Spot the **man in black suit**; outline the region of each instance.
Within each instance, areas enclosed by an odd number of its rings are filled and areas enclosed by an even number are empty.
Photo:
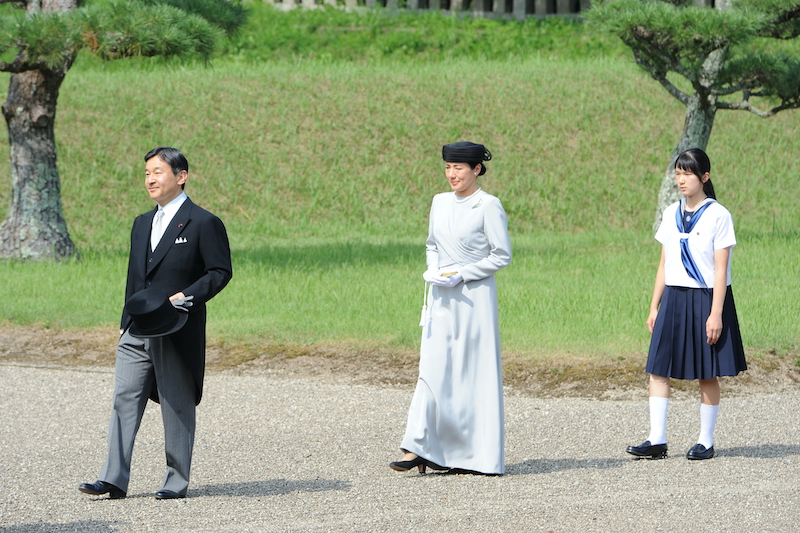
[[[183,191],[188,175],[188,162],[182,153],[175,148],[157,147],[145,156],[145,186],[151,198],[158,204],[155,209],[137,217],[133,223],[126,290],[126,303],[121,322],[121,337],[118,343],[113,407],[108,435],[108,456],[97,482],[80,484],[79,490],[92,495],[109,494],[110,498],[124,498],[127,494],[133,445],[148,398],[160,403],[164,428],[167,469],[161,488],[156,494],[157,499],[184,498],[188,487],[195,428],[195,407],[201,401],[205,361],[206,302],[225,287],[232,275],[229,243],[224,225],[216,216],[194,204]],[[137,334],[135,312],[130,309],[131,298],[145,289],[163,293],[177,310],[189,313],[186,323],[176,331],[170,328],[151,334]]]

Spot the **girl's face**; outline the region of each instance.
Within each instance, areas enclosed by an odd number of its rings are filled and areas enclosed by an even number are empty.
[[[709,179],[709,173],[705,173],[702,178],[702,179],[689,170],[680,168],[675,168],[675,175],[676,183],[680,191],[685,197],[690,198],[700,195],[705,196],[703,189],[703,183]]]
[[[477,191],[478,187],[476,181],[481,168],[478,164],[473,170],[468,163],[461,163],[445,162],[445,175],[453,191],[455,191],[457,196],[467,197]]]

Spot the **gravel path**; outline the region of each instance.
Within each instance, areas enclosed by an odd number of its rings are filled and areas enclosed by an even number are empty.
[[[97,532],[395,532],[515,531],[554,532],[713,532],[798,531],[800,527],[800,429],[796,415],[800,391],[793,389],[773,395],[743,396],[724,399],[717,431],[717,459],[692,463],[683,458],[698,432],[697,399],[683,394],[671,404],[669,427],[672,456],[662,461],[632,460],[623,452],[626,445],[639,443],[647,434],[647,404],[644,390],[621,400],[538,399],[506,392],[506,476],[498,477],[393,472],[386,464],[396,459],[412,390],[328,383],[302,378],[214,373],[207,376],[205,397],[199,409],[192,479],[187,499],[158,501],[153,498],[164,472],[163,435],[158,407],[150,403],[135,446],[130,494],[124,501],[96,498],[77,492],[78,483],[95,480],[106,455],[105,435],[114,375],[112,369],[69,370],[0,365],[0,532],[7,533],[64,531]]]

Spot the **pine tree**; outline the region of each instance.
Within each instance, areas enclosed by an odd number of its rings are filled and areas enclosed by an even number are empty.
[[[800,59],[783,51],[777,42],[796,38],[800,33],[800,0],[717,0],[715,8],[697,6],[693,0],[594,0],[592,8],[585,15],[589,22],[618,36],[632,51],[636,63],[686,107],[684,128],[666,169],[659,192],[656,220],[657,226],[664,208],[680,197],[674,179],[674,163],[678,155],[689,148],[707,148],[717,110],[745,110],[765,119],[781,111],[800,107]]]
[[[77,256],[78,252],[69,236],[62,210],[54,128],[59,90],[79,51],[85,50],[105,60],[111,60],[136,56],[191,57],[209,58],[220,38],[242,25],[248,14],[238,0],[127,0],[83,2],[79,0],[0,0],[20,8],[17,12],[0,16],[0,57],[14,58],[9,61],[0,61],[0,70],[11,73],[8,96],[1,108],[8,127],[12,192],[7,218],[0,227],[0,257],[33,260],[59,260]]]

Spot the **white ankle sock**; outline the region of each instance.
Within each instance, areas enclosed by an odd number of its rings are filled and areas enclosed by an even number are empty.
[[[666,425],[669,402],[669,398],[651,396],[649,399],[650,421],[650,433],[647,440],[649,440],[651,445],[666,444]]]
[[[700,408],[700,434],[697,442],[708,449],[714,445],[714,432],[718,416],[719,409],[719,405],[708,405],[701,403]]]

